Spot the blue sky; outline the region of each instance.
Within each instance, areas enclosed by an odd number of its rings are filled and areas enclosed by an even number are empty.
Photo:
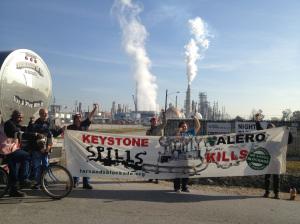
[[[192,97],[197,100],[199,91],[207,92],[209,102],[218,101],[220,106],[225,106],[228,113],[233,117],[237,115],[248,117],[253,109],[262,109],[266,117],[281,116],[281,110],[289,108],[293,111],[300,110],[300,75],[300,1],[294,0],[283,1],[279,0],[184,0],[135,0],[143,9],[139,16],[140,20],[147,30],[148,34],[145,48],[152,63],[151,72],[155,75],[158,87],[157,102],[163,108],[166,88],[170,92],[180,91],[178,98],[179,105],[183,106],[187,84],[184,46],[191,37],[187,21],[199,16],[207,23],[211,35],[210,44],[203,59],[198,62],[198,73],[192,84]],[[43,58],[51,71],[53,82],[53,93],[58,104],[73,106],[76,99],[83,102],[84,107],[98,101],[103,109],[110,110],[112,101],[128,105],[134,109],[132,97],[135,86],[131,59],[125,52],[122,45],[122,32],[119,24],[111,9],[114,1],[110,0],[63,0],[44,1],[40,0],[0,0],[0,50],[8,50],[22,48],[33,50]],[[169,100],[175,104],[175,94],[170,94]]]

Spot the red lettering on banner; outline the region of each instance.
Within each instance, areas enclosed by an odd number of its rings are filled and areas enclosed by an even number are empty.
[[[107,137],[99,136],[101,142],[99,143],[103,145],[105,144],[105,141]]]
[[[206,156],[206,160],[208,163],[215,162],[215,157],[214,159],[215,153],[206,153],[205,156]]]
[[[112,137],[108,137],[107,140],[107,144],[109,145],[113,145],[114,143],[114,138]]]
[[[222,161],[228,162],[229,160],[229,158],[226,158],[226,152],[224,150],[222,156]]]
[[[238,160],[238,158],[232,150],[231,155],[231,160]]]
[[[117,140],[117,145],[120,145],[121,138],[115,138],[116,142]]]
[[[119,145],[138,147],[148,147],[149,145],[149,140],[148,138],[142,139],[144,138],[135,138],[127,137],[125,138],[109,136],[111,137],[102,136],[92,135],[83,134],[82,137],[82,142],[90,144],[90,143],[94,144],[107,145],[111,146],[114,145],[121,146]]]
[[[138,146],[138,148],[141,144],[140,143],[140,139],[137,139],[133,138],[132,141],[132,146]]]
[[[239,155],[234,152],[235,151],[228,152],[224,151],[212,152],[207,152],[205,155],[205,156],[207,163],[223,162],[227,162],[240,160],[244,160],[246,159],[248,155],[248,151],[244,149],[242,149],[241,151],[240,149]]]
[[[243,160],[247,158],[248,152],[247,150],[243,149],[240,151],[240,154],[239,159]]]
[[[149,145],[149,139],[142,139],[141,144],[142,147],[148,147]]]
[[[93,144],[98,144],[98,140],[97,136],[93,136],[95,135],[91,136],[91,140]]]
[[[90,143],[90,138],[89,140],[90,136],[91,135],[82,135],[82,139],[83,143]]]
[[[131,145],[131,142],[129,138],[125,138],[123,141],[123,143],[126,147],[127,146]]]

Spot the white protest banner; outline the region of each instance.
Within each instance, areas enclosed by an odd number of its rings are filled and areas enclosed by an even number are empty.
[[[252,122],[236,121],[235,124],[235,132],[238,133],[246,133],[256,131],[256,125],[254,121]],[[267,127],[267,122],[261,121],[263,122],[260,122],[261,125],[263,129],[266,129]]]
[[[280,174],[285,172],[286,168],[286,155],[288,132],[286,127],[281,127],[248,133],[189,137],[162,137],[140,136],[131,136],[88,132],[72,131],[68,130],[65,134],[64,145],[66,153],[67,167],[74,176],[93,176],[115,178],[123,178],[168,179],[173,179],[179,177],[207,177],[240,176],[270,174]]]
[[[208,135],[213,134],[220,134],[229,133],[233,132],[231,130],[231,123],[225,122],[208,122],[207,125],[207,133]]]

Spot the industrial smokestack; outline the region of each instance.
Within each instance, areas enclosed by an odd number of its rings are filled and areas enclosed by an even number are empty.
[[[191,113],[191,93],[190,84],[188,84],[188,86],[186,94],[185,109],[185,113],[186,117],[189,117]]]

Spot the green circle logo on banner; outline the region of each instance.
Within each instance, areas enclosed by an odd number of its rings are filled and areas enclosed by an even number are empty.
[[[250,151],[250,154],[249,152],[246,162],[247,160],[247,163],[252,169],[257,170],[262,170],[266,168],[269,165],[271,156],[270,155],[268,151],[264,148],[261,147],[254,150]]]

